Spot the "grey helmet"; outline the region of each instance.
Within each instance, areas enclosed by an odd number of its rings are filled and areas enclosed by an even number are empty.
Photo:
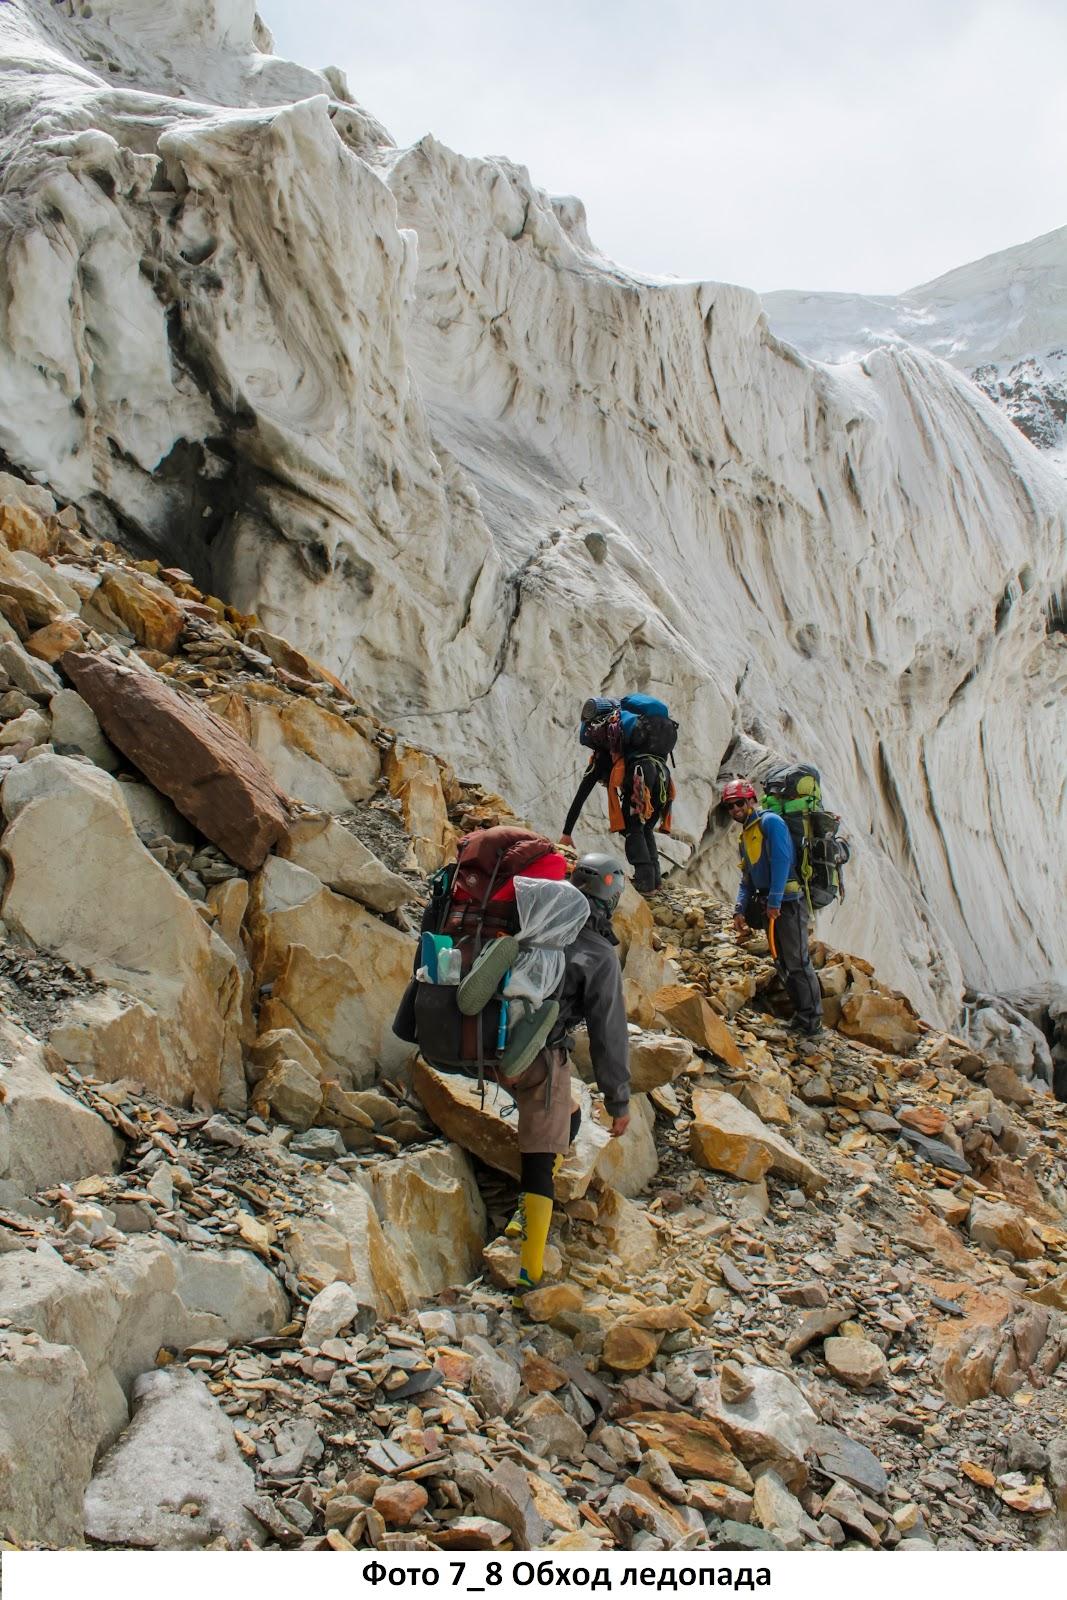
[[[601,906],[610,914],[615,911],[626,885],[625,866],[615,857],[605,853],[594,852],[581,855],[570,877],[572,884],[590,899]]]

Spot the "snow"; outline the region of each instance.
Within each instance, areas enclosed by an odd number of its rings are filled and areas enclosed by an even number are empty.
[[[993,254],[894,297],[780,291],[762,296],[771,327],[783,338],[821,362],[856,362],[878,347],[920,346],[968,373],[1038,446],[1051,451],[1065,468],[1064,425],[1067,415],[1067,226],[1013,248]]]
[[[1049,624],[1067,591],[1064,482],[967,378],[924,349],[888,337],[846,366],[809,360],[771,330],[757,295],[734,285],[648,281],[607,262],[590,243],[580,202],[547,195],[512,161],[463,157],[430,138],[399,151],[338,78],[277,61],[245,0],[93,0],[92,6],[23,0],[0,8],[0,91],[9,110],[0,135],[7,168],[0,281],[0,446],[12,463],[76,504],[89,524],[167,558],[318,655],[387,721],[510,797],[533,824],[555,835],[582,770],[576,711],[588,694],[634,689],[662,695],[682,725],[672,859],[697,883],[730,883],[735,846],[714,808],[721,774],[784,757],[815,759],[856,847],[848,901],[819,922],[828,937],[870,957],[932,1016],[953,1020],[962,983],[1000,991],[1047,981],[1067,968],[1067,927],[1061,915],[1067,637]],[[961,298],[987,308],[973,350],[991,356],[995,293],[976,280]],[[881,300],[862,303],[864,325],[892,329]],[[593,800],[578,844],[598,847]],[[853,358],[846,303],[833,327]],[[942,289],[923,300],[935,322]]]

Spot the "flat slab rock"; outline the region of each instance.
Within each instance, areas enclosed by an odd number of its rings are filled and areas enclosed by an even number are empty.
[[[198,701],[179,694],[156,675],[133,669],[102,655],[69,651],[57,663],[96,716],[106,736],[187,819],[233,861],[250,872],[259,868],[274,845],[286,835],[290,819],[286,799],[274,784],[265,765],[239,733]]]
[[[99,1543],[146,1549],[200,1549],[222,1535],[231,1549],[264,1543],[264,1529],[246,1507],[255,1497],[255,1476],[238,1451],[230,1419],[222,1412],[199,1376],[182,1368],[145,1372],[133,1386],[134,1419],[102,1461],[85,1494],[85,1537]]]

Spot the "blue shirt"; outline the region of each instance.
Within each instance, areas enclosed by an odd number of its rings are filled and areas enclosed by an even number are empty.
[[[743,827],[739,844],[741,863],[741,877],[735,909],[743,914],[754,891],[765,894],[768,908],[779,909],[784,902],[800,898],[801,888],[796,875],[796,855],[792,836],[784,819],[774,812],[760,811]]]

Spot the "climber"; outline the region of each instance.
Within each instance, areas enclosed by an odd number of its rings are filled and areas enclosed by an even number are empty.
[[[668,715],[663,702],[644,695],[631,695],[618,702],[599,698],[587,699],[581,711],[580,742],[592,749],[588,767],[568,812],[559,843],[573,849],[573,831],[586,800],[599,782],[608,789],[609,831],[624,833],[626,859],[634,868],[634,886],[641,895],[651,895],[663,883],[655,831],[669,833],[675,788],[668,765],[677,737],[677,725]]]
[[[511,1237],[523,1236],[519,1296],[540,1280],[553,1205],[553,1179],[579,1129],[581,1113],[572,1096],[568,1054],[571,1030],[585,1021],[594,1073],[612,1123],[611,1136],[620,1137],[629,1125],[629,1068],[628,1035],[620,967],[611,920],[626,883],[624,865],[606,854],[584,855],[575,867],[570,884],[562,884],[567,865],[548,841],[522,828],[499,826],[470,834],[460,841],[457,862],[436,875],[423,919],[415,970],[393,1022],[393,1033],[418,1047],[432,1067],[498,1082],[516,1102],[521,1191],[519,1209],[506,1230]],[[460,990],[472,981],[471,957],[496,959],[497,942],[515,947],[522,917],[517,894],[540,883],[585,896],[589,909],[559,957],[561,971],[551,1027],[530,1043],[528,1064],[517,1063],[515,1076],[503,1074],[504,1059],[490,1049],[498,1012],[490,1010],[490,1045],[478,1015],[463,1015],[457,1007]],[[438,936],[461,952],[468,975],[459,987],[426,979],[420,968],[426,941]]]
[[[808,1038],[821,1033],[821,989],[809,955],[809,918],[797,873],[795,847],[788,825],[780,815],[759,808],[756,789],[744,779],[733,779],[724,786],[720,804],[741,827],[739,846],[741,873],[733,920],[736,937],[743,938],[750,929],[766,928],[777,971],[796,1009],[791,1027]]]
[[[621,1137],[629,1125],[629,1057],[627,1020],[612,918],[626,882],[623,864],[605,853],[583,854],[573,870],[571,881],[590,901],[590,917],[566,953],[559,1019],[546,1045],[519,1082],[508,1087],[518,1106],[518,1137],[521,1165],[519,1206],[505,1233],[522,1239],[519,1279],[513,1304],[521,1309],[524,1294],[540,1281],[553,1208],[554,1178],[578,1132],[582,1113],[572,1099],[568,1053],[573,1029],[582,1022],[587,1026],[592,1067],[611,1122],[611,1137]]]

